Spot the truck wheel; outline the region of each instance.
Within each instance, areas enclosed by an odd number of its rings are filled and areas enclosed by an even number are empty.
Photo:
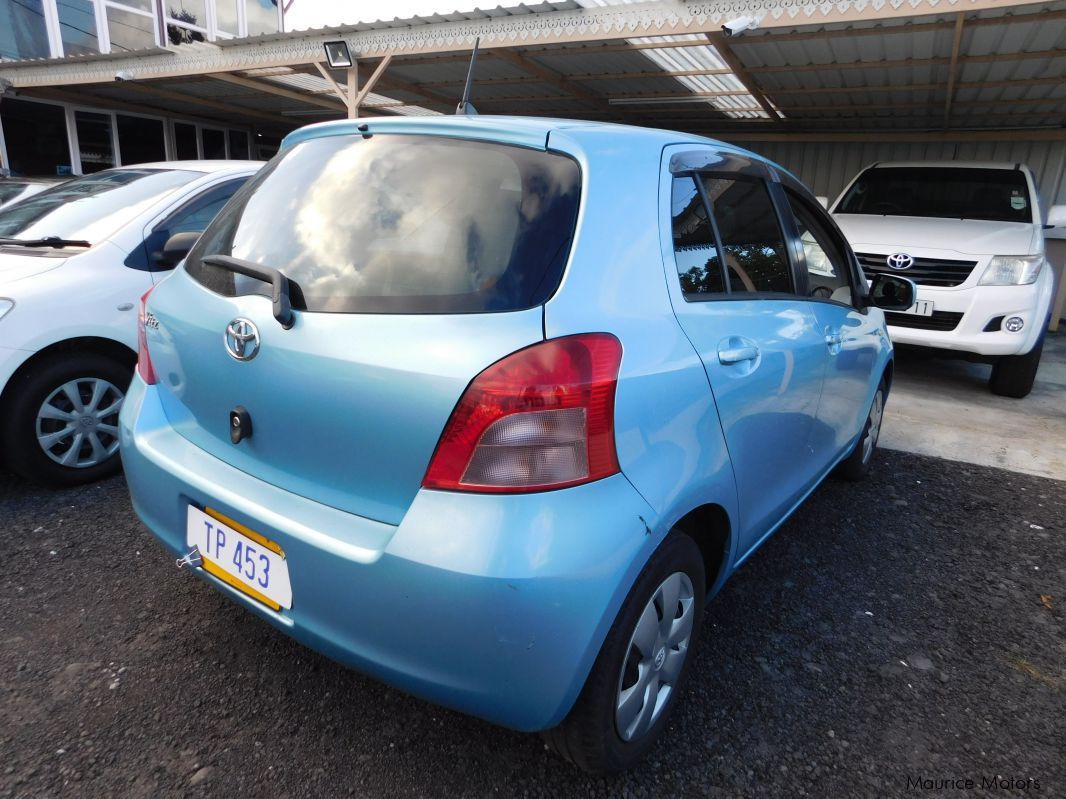
[[[691,537],[677,530],[670,533],[648,562],[622,606],[579,697],[566,719],[557,727],[542,734],[549,746],[559,755],[591,774],[605,774],[628,768],[646,754],[664,730],[686,678],[702,616],[705,587],[705,576],[701,552]]]
[[[11,400],[5,404],[0,422],[0,436],[10,469],[26,478],[55,486],[69,486],[90,482],[118,472],[120,464],[118,449],[118,412],[132,376],[132,369],[99,353],[54,358],[41,363],[9,385]]]
[[[1003,356],[994,364],[988,386],[993,394],[1014,398],[1024,398],[1031,392],[1039,366],[1044,342],[1043,334],[1030,352],[1024,355],[1010,356]]]

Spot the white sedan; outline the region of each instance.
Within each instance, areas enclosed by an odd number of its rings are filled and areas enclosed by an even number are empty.
[[[138,300],[176,265],[172,253],[164,254],[164,245],[174,233],[200,233],[244,182],[263,165],[256,161],[192,161],[155,163],[112,169],[74,179],[0,210],[0,454],[10,469],[28,478],[58,486],[95,480],[119,469],[117,414],[136,364]]]

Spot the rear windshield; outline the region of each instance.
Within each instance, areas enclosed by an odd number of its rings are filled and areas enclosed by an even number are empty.
[[[0,211],[0,237],[31,239],[49,237],[86,240],[92,244],[106,238],[149,206],[184,185],[204,175],[200,172],[166,169],[121,168],[99,172],[59,184]]]
[[[581,174],[575,161],[560,155],[518,147],[427,136],[378,134],[366,139],[360,136],[333,136],[305,141],[283,152],[239,192],[190,253],[185,268],[201,285],[226,296],[269,292],[265,284],[201,262],[204,255],[223,254],[279,269],[289,278],[293,307],[309,311],[359,313],[463,313],[519,310],[539,305],[552,295],[560,280],[576,224]]]
[[[836,208],[835,213],[928,217],[1018,222],[1032,223],[1033,214],[1029,201],[1029,189],[1024,175],[1020,170],[940,167],[883,167],[868,169],[859,177]]]

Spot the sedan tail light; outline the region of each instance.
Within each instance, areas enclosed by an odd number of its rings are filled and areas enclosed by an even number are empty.
[[[146,334],[147,313],[146,308],[146,302],[152,290],[151,288],[141,297],[138,314],[138,345],[137,372],[146,384],[153,385],[157,383],[157,378],[151,360],[148,348]]]
[[[423,481],[423,488],[496,493],[521,493],[566,487],[597,480],[618,472],[614,430],[614,400],[622,350],[620,342],[610,334],[592,333],[549,340],[511,354],[487,368],[470,384],[448,421]]]

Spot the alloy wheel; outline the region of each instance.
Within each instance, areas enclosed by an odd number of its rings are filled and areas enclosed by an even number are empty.
[[[119,447],[118,416],[125,393],[104,378],[86,377],[68,381],[49,394],[38,410],[36,420],[36,435],[38,443],[49,458],[64,467],[79,469],[97,466],[113,456]]]

